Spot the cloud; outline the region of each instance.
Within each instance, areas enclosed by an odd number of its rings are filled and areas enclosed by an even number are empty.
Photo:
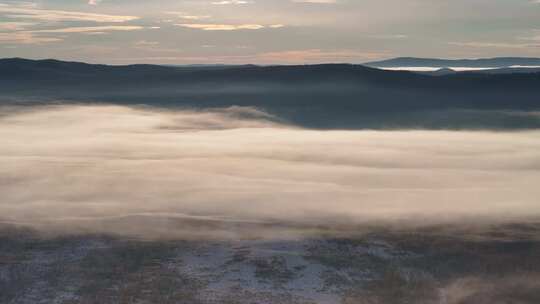
[[[77,27],[73,27],[53,29],[48,29],[28,31],[14,31],[3,33],[1,31],[1,23],[0,25],[0,41],[5,43],[16,44],[39,44],[59,42],[64,40],[64,37],[44,37],[40,34],[57,34],[80,33],[97,35],[98,34],[105,34],[111,31],[132,31],[145,29],[144,27],[138,26],[111,26]]]
[[[219,230],[220,236],[236,237],[255,234],[254,227],[238,231],[238,226],[259,224],[269,229],[276,227],[303,227],[305,234],[320,226],[339,228],[358,224],[427,226],[440,223],[494,223],[540,216],[538,203],[540,174],[540,132],[424,131],[329,131],[307,130],[289,126],[276,117],[256,109],[237,107],[204,111],[181,110],[170,111],[114,106],[54,106],[31,108],[2,108],[0,118],[0,194],[0,221],[25,226],[71,232],[80,230],[141,236],[150,234],[183,238],[192,233],[207,237]],[[211,233],[202,226],[189,231],[185,225],[202,222],[214,227]]]
[[[283,51],[269,52],[258,54],[257,57],[257,61],[268,62],[293,63],[303,63],[326,62],[355,62],[369,60],[383,57],[386,53],[376,52],[366,52],[351,50],[331,50],[309,49],[307,50],[297,50]]]
[[[385,39],[392,40],[397,39],[395,40],[405,39],[409,38],[408,35],[402,34],[380,34],[378,35],[373,35],[369,36],[370,38],[379,39]]]
[[[144,29],[140,26],[116,26],[112,25],[102,26],[69,27],[53,29],[43,29],[29,30],[28,27],[35,27],[44,22],[59,22],[82,21],[101,23],[121,23],[137,19],[137,17],[131,16],[126,16],[99,14],[81,12],[54,10],[38,9],[35,4],[20,4],[16,5],[0,3],[0,15],[10,18],[34,20],[31,22],[24,21],[4,22],[0,22],[0,41],[4,43],[13,44],[40,44],[64,41],[64,37],[44,37],[39,34],[67,33],[103,34],[110,31],[130,31]]]
[[[0,14],[10,18],[35,20],[46,21],[80,21],[103,22],[119,23],[139,19],[135,16],[111,15],[71,11],[39,9],[32,6],[20,6],[4,4],[0,4]]]
[[[159,45],[159,42],[153,41],[142,40],[135,42],[135,46],[140,47],[151,47]]]
[[[245,30],[257,30],[265,28],[265,25],[256,24],[174,24],[177,26],[194,29],[198,29],[206,31],[224,31]]]
[[[80,33],[97,32],[120,31],[128,31],[141,30],[145,28],[141,26],[94,26],[92,27],[73,27],[54,29],[48,29],[31,31],[31,33]]]
[[[8,44],[38,44],[58,42],[63,40],[62,38],[52,37],[38,37],[30,32],[12,32],[4,33],[0,32],[0,42]]]
[[[320,4],[335,4],[339,1],[335,0],[292,0],[292,2],[299,3],[303,3]]]
[[[195,15],[182,12],[166,12],[166,14],[169,14],[174,15],[180,18],[188,20],[198,20],[211,18],[211,16],[209,15]]]
[[[354,50],[332,50],[309,49],[305,50],[290,50],[271,52],[260,52],[248,54],[234,55],[219,55],[211,56],[182,54],[181,56],[151,56],[132,58],[123,58],[118,62],[135,62],[139,61],[156,62],[170,62],[175,64],[182,63],[191,64],[195,62],[213,63],[220,64],[225,62],[243,64],[247,62],[257,62],[263,64],[313,64],[333,62],[364,62],[391,56],[391,54],[384,52],[366,52]],[[255,49],[251,46],[240,45],[235,48],[244,49]],[[209,45],[203,45],[203,47],[217,47],[211,44]]]
[[[241,5],[250,4],[254,3],[254,1],[246,0],[225,0],[221,1],[217,1],[211,2],[211,4],[216,5]]]
[[[27,22],[0,22],[0,32],[3,31],[17,31],[26,29],[27,27],[35,25],[35,23]]]
[[[474,41],[470,42],[448,42],[448,44],[456,46],[475,48],[496,49],[520,49],[535,48],[540,47],[540,44],[528,43],[514,43],[492,42],[477,42]]]
[[[529,36],[526,36],[518,37],[519,40],[530,41],[535,42],[539,42],[540,44],[540,30],[533,30]]]

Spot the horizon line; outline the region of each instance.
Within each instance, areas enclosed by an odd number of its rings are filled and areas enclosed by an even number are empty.
[[[467,58],[452,58],[430,57],[399,56],[397,57],[392,57],[355,63],[356,62],[334,62],[330,61],[326,62],[312,63],[301,62],[295,63],[227,63],[223,62],[209,63],[200,63],[196,62],[192,63],[152,63],[141,61],[142,62],[126,63],[102,63],[90,61],[55,58],[5,57],[0,57],[0,60],[17,60],[40,61],[54,61],[72,63],[81,63],[95,65],[120,66],[141,65],[172,66],[237,66],[304,66],[327,65],[363,65],[401,59],[429,60],[452,61],[472,61],[504,59],[519,59],[540,60],[540,57],[510,56],[485,57]]]

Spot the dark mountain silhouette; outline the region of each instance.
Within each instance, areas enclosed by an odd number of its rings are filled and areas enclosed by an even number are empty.
[[[82,102],[128,104],[143,104],[160,107],[193,107],[197,108],[222,107],[234,105],[260,107],[298,125],[316,128],[462,128],[533,128],[540,127],[538,116],[526,114],[540,109],[540,73],[519,73],[497,74],[475,73],[452,73],[436,76],[404,71],[386,71],[360,65],[340,64],[286,66],[256,66],[252,65],[207,67],[190,66],[180,67],[149,65],[110,66],[51,60],[36,61],[16,58],[0,60],[0,103],[19,103]]]
[[[438,68],[447,67],[451,68],[456,67],[493,68],[516,66],[536,66],[540,67],[540,58],[512,57],[483,58],[481,59],[459,59],[455,60],[445,59],[417,58],[411,57],[401,57],[387,60],[366,63],[363,65],[374,67],[433,67]]]

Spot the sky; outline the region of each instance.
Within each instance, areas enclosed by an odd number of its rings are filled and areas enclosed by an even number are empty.
[[[0,57],[48,58],[112,64],[150,63],[159,64],[239,64],[244,63],[267,64],[293,64],[343,62],[358,63],[400,56],[451,58],[471,58],[505,56],[540,57],[540,0],[212,0],[46,0],[34,1],[0,0]]]

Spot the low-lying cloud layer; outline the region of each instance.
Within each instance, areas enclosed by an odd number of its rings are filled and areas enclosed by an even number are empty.
[[[290,126],[257,109],[237,107],[204,111],[159,111],[154,109],[113,106],[51,106],[28,108],[2,108],[0,118],[0,218],[2,222],[67,232],[84,231],[171,237],[202,236],[224,237],[255,236],[302,230],[306,232],[352,224],[404,224],[420,226],[469,220],[491,222],[530,218],[539,215],[540,179],[540,131],[514,132],[443,131],[323,131],[302,129]]]

